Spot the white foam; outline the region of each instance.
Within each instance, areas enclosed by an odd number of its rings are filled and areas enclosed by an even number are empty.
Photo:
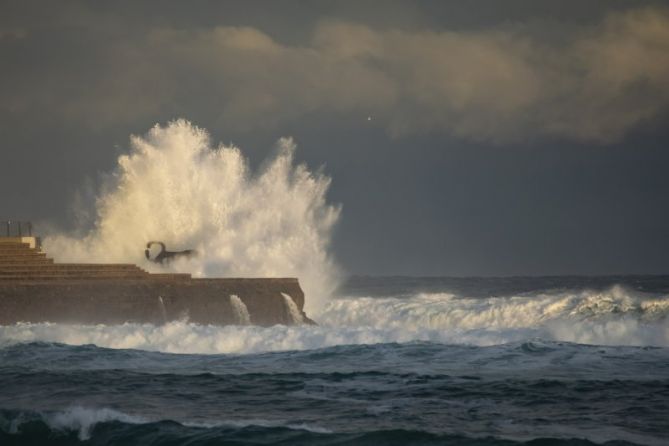
[[[115,421],[131,424],[143,424],[159,420],[131,415],[109,408],[94,408],[75,406],[62,411],[33,414],[22,413],[11,422],[7,431],[11,434],[18,433],[21,425],[36,418],[40,419],[46,423],[51,429],[63,431],[74,431],[82,442],[91,439],[92,431],[96,424]],[[281,420],[247,419],[238,420],[218,420],[193,422],[181,420],[172,420],[184,426],[200,428],[230,427],[241,428],[252,426],[269,427],[284,427],[295,430],[302,430],[317,433],[331,433],[331,431],[322,427],[304,423],[296,424]]]
[[[363,327],[356,328],[350,327],[285,326],[279,325],[271,327],[247,326],[205,326],[179,321],[157,326],[146,324],[127,324],[111,326],[97,325],[31,324],[18,324],[10,326],[0,326],[0,337],[5,345],[14,343],[39,341],[63,343],[73,345],[94,344],[98,346],[119,349],[136,349],[177,353],[255,353],[271,351],[304,350],[347,344],[371,344],[387,342],[408,342],[422,335],[411,331],[396,330],[392,331]]]
[[[599,324],[603,326],[610,322],[631,322],[630,326],[665,325],[669,314],[669,296],[651,298],[631,292],[618,285],[604,291],[593,291],[546,293],[536,295],[484,298],[462,298],[448,293],[420,294],[408,299],[402,298],[349,298],[332,301],[318,316],[318,320],[331,326],[369,326],[389,328],[409,327],[440,330],[472,330],[479,329],[492,330],[549,328],[555,323],[561,322],[578,325]]]
[[[168,319],[167,316],[166,310],[162,296],[159,296],[158,298],[159,304],[160,310],[161,308],[161,313],[163,320],[163,322],[167,322]]]
[[[241,419],[239,420],[230,420],[207,422],[183,422],[182,425],[191,427],[202,428],[228,427],[241,428],[253,426],[266,427],[285,427],[294,430],[301,430],[316,433],[321,433],[325,434],[334,432],[332,430],[310,424],[304,423],[293,424],[285,421],[277,420],[253,419]]]
[[[339,208],[325,202],[330,179],[322,174],[310,172],[305,165],[293,165],[295,145],[291,139],[280,139],[277,154],[257,173],[251,172],[247,161],[238,148],[231,146],[212,147],[207,132],[184,120],[177,120],[164,127],[156,126],[143,137],[133,137],[130,154],[119,156],[118,166],[95,203],[96,211],[84,210],[97,216],[90,232],[73,236],[53,234],[44,238],[43,245],[46,251],[60,261],[91,262],[124,262],[140,264],[147,269],[187,272],[206,277],[298,277],[307,296],[307,311],[313,311],[320,307],[335,284],[336,269],[327,252],[333,227],[338,219]],[[170,249],[196,248],[200,255],[189,260],[182,259],[162,268],[144,259],[144,245],[151,240],[163,240]]]
[[[237,321],[239,325],[248,325],[251,323],[250,316],[248,309],[244,302],[236,295],[230,295],[230,302],[233,309],[234,314],[236,315]]]
[[[54,429],[76,431],[80,440],[84,441],[90,439],[91,431],[96,424],[105,422],[116,421],[132,424],[139,424],[147,422],[144,418],[133,416],[108,408],[95,408],[73,407],[65,411],[47,414],[42,416],[45,423]]]
[[[457,344],[494,345],[536,338],[602,345],[644,345],[669,346],[669,296],[650,298],[632,293],[619,286],[600,292],[561,293],[482,299],[459,298],[451,294],[422,294],[409,298],[348,298],[332,300],[317,318],[321,326],[203,326],[180,321],[157,326],[147,324],[101,325],[21,324],[0,327],[0,344],[38,341],[57,342],[76,345],[93,344],[103,347],[139,349],[178,353],[252,353],[272,351],[315,349],[339,345],[421,341]]]
[[[285,293],[281,293],[284,300],[284,303],[293,323],[300,324],[304,322],[304,319],[302,314],[298,308],[295,302],[291,296]]]

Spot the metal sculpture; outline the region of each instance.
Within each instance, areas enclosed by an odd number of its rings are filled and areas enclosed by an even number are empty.
[[[193,256],[197,255],[197,251],[192,249],[185,250],[181,251],[167,251],[165,243],[158,241],[151,241],[146,244],[145,254],[146,258],[151,261],[157,263],[164,264],[168,263],[177,258],[182,257],[189,258]],[[161,247],[161,251],[152,258],[150,250],[153,245],[158,245]]]

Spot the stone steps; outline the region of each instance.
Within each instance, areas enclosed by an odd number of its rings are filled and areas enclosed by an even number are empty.
[[[31,248],[29,244],[25,243],[15,242],[6,242],[4,243],[0,243],[0,251],[24,250],[26,249],[33,250],[36,248]]]
[[[121,267],[114,267],[94,266],[90,267],[68,266],[63,266],[59,264],[55,264],[42,267],[38,266],[23,267],[4,267],[0,268],[0,273],[52,273],[57,272],[70,273],[94,273],[98,272],[131,273],[141,273],[148,274],[143,270],[132,265]]]
[[[135,273],[149,274],[139,268],[116,268],[94,267],[88,268],[62,267],[59,265],[48,265],[43,267],[38,266],[34,267],[15,266],[9,267],[0,266],[0,274],[36,274],[47,273],[51,274],[56,273],[68,274],[89,273],[126,273],[130,274]]]
[[[192,279],[192,275],[187,273],[152,273],[147,275],[152,279],[167,280],[185,280]]]
[[[0,253],[5,252],[9,253],[21,251],[38,252],[43,252],[41,249],[37,248],[30,247],[29,245],[25,244],[18,245],[16,246],[12,246],[4,245],[0,244]]]
[[[17,253],[9,255],[4,255],[0,254],[0,259],[35,259],[46,258],[46,254],[44,253],[30,252],[19,252],[21,253]]]
[[[37,265],[54,264],[54,260],[46,257],[42,258],[32,258],[28,257],[16,258],[8,258],[0,257],[0,265]]]
[[[131,275],[127,274],[119,275],[112,275],[106,274],[104,275],[28,275],[24,276],[18,275],[0,275],[0,282],[10,281],[13,282],[19,281],[24,282],[45,281],[56,281],[60,280],[65,281],[88,280],[147,280],[147,274],[137,274]]]
[[[70,274],[62,273],[52,273],[10,274],[0,273],[0,280],[20,280],[27,281],[47,279],[80,280],[101,279],[115,279],[119,280],[134,279],[139,279],[144,280],[151,279],[150,275],[146,273],[118,273],[107,272],[103,273],[74,273]]]
[[[137,273],[115,273],[93,274],[6,274],[0,273],[0,282],[5,281],[23,281],[60,280],[87,280],[98,279],[102,280],[106,279],[121,280],[147,280],[170,281],[188,280],[192,278],[190,274],[159,274]]]
[[[0,270],[4,271],[25,270],[31,271],[38,270],[43,271],[64,270],[73,271],[71,270],[96,271],[143,271],[142,269],[135,265],[129,263],[113,264],[78,263],[60,263],[34,264],[31,262],[27,263],[9,263],[5,265],[0,265]]]
[[[29,244],[9,239],[0,238],[0,281],[18,281],[22,282],[39,281],[61,281],[92,280],[96,279],[105,280],[144,280],[149,279],[163,281],[192,279],[190,274],[150,274],[134,264],[60,263],[55,262],[39,249],[31,248]]]
[[[29,262],[22,263],[8,263],[0,264],[0,276],[4,277],[13,276],[27,277],[60,276],[70,277],[75,276],[81,277],[100,276],[108,277],[109,276],[119,277],[128,276],[147,276],[148,273],[135,265],[131,264],[79,264],[41,263],[37,264]]]

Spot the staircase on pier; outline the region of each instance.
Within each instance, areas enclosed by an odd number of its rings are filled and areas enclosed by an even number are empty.
[[[151,274],[133,264],[56,263],[41,250],[34,237],[0,237],[0,281],[42,281],[111,279],[128,280],[147,279],[178,279],[191,278],[190,274]]]

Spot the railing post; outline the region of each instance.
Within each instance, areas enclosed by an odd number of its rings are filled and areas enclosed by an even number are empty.
[[[26,232],[28,237],[32,237],[33,230],[33,226],[31,221],[24,221],[0,220],[0,233],[4,232],[6,235],[6,237],[14,237],[18,236],[19,238],[24,236],[24,232]],[[5,229],[1,230],[3,224]]]

